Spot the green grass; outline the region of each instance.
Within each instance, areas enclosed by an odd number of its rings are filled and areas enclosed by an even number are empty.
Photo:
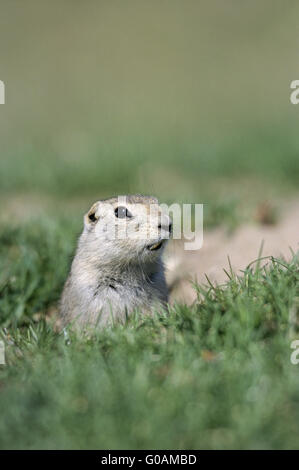
[[[6,344],[7,365],[0,368],[0,448],[294,448],[298,448],[299,416],[299,382],[298,367],[290,363],[291,341],[298,333],[299,266],[297,256],[290,263],[269,259],[266,269],[255,263],[239,278],[230,273],[226,284],[215,288],[209,285],[197,287],[199,300],[191,307],[178,305],[152,318],[143,318],[141,314],[132,318],[124,325],[117,324],[110,328],[80,336],[70,332],[66,335],[54,332],[51,322],[44,321],[50,309],[57,302],[73,248],[77,227],[64,220],[2,230],[0,244],[0,306],[1,338]]]
[[[56,199],[110,196],[116,194],[138,193],[155,194],[169,202],[218,202],[232,197],[244,199],[248,202],[248,190],[255,189],[261,199],[271,197],[273,193],[280,196],[296,190],[299,174],[299,161],[298,156],[299,142],[297,134],[297,127],[270,127],[265,123],[261,132],[249,123],[246,129],[237,129],[230,133],[230,138],[218,136],[216,142],[201,133],[191,139],[184,135],[177,136],[170,130],[165,138],[155,136],[151,142],[151,128],[138,137],[130,135],[124,142],[117,137],[104,144],[99,141],[95,144],[93,151],[87,151],[78,157],[72,155],[67,158],[62,154],[54,154],[42,146],[36,146],[34,150],[25,147],[11,155],[8,151],[0,161],[0,195],[31,194],[45,195]],[[243,182],[246,182],[247,193],[244,194]]]

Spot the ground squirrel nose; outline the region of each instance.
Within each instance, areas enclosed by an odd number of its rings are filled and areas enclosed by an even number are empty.
[[[171,219],[167,216],[163,216],[159,222],[158,227],[160,229],[164,229],[162,230],[169,231],[171,234],[172,228],[172,223]]]

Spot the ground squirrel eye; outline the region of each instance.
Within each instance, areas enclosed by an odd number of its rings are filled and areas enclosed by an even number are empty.
[[[93,212],[89,214],[88,217],[91,222],[96,222],[97,219],[94,212]]]
[[[121,218],[131,218],[132,216],[132,214],[128,211],[126,207],[122,206],[120,206],[116,208],[114,212],[116,217]]]

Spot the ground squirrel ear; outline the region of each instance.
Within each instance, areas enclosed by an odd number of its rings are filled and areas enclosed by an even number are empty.
[[[98,205],[99,204],[95,203],[84,217],[84,219],[85,225],[89,225],[94,224],[96,223],[99,217],[97,214]]]

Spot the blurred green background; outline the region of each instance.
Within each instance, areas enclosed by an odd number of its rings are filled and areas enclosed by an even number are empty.
[[[0,107],[0,192],[2,211],[9,210],[12,198],[30,213],[40,206],[64,212],[67,205],[57,205],[57,198],[72,202],[71,210],[83,210],[97,197],[130,192],[152,193],[167,201],[204,202],[212,207],[234,201],[245,205],[290,194],[296,189],[299,173],[299,108],[290,103],[290,82],[299,77],[298,20],[299,2],[269,0],[244,2],[235,0],[187,1],[168,0],[160,1],[77,1],[1,0],[0,31],[0,78],[6,84],[6,104]]]

